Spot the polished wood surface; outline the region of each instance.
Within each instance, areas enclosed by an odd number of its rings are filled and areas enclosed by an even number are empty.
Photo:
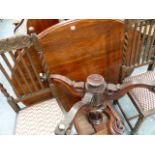
[[[77,131],[79,135],[95,135],[93,134],[100,135],[108,135],[113,134],[110,131],[109,124],[109,120],[110,120],[108,116],[104,114],[103,121],[100,125],[93,125],[89,122],[88,118],[88,114],[90,110],[91,109],[86,108],[88,107],[83,107],[78,113],[74,121],[74,124]]]
[[[51,74],[61,74],[66,76],[73,80],[78,81],[85,81],[88,75],[95,73],[103,75],[107,82],[117,83],[119,76],[119,69],[121,62],[121,55],[123,35],[123,22],[118,20],[93,20],[69,20],[65,22],[57,24],[49,28],[42,32],[38,36],[44,53],[45,59],[48,65]],[[76,102],[76,101],[81,99],[72,95],[68,92],[64,86],[57,82],[56,85],[58,94],[63,104],[67,110]],[[35,59],[38,67],[38,70],[42,70],[39,63],[37,59]],[[21,58],[25,56],[22,54],[17,58],[19,62]],[[32,49],[31,51],[33,56],[36,57]],[[32,104],[32,101],[30,100],[27,104]]]
[[[68,22],[63,24],[59,24],[50,28],[39,34],[39,39],[43,49],[46,61],[49,65],[49,69],[51,73],[56,74],[61,74],[66,76],[72,79],[77,81],[86,79],[89,74],[97,73],[103,75],[108,82],[112,82],[116,83],[118,80],[118,75],[120,63],[121,55],[122,44],[123,34],[123,22],[116,20],[76,20]]]
[[[38,34],[48,28],[60,22],[59,21],[58,19],[28,19],[27,24],[27,26],[28,28],[32,26],[33,27],[35,28],[35,32]]]
[[[53,25],[57,24],[58,22],[59,24],[59,19],[26,19],[28,20],[24,19],[21,19],[21,20],[14,23],[15,27],[14,32],[15,34],[19,33],[17,32],[18,28],[20,30],[21,28],[21,30],[25,29],[25,24],[24,24],[26,21],[26,27],[28,35],[29,33],[28,29],[29,27],[33,27],[35,28],[35,32],[38,34],[44,30],[52,26]]]
[[[74,125],[76,129],[78,134],[81,135],[90,135],[94,134],[99,135],[118,135],[123,133],[124,131],[124,125],[123,125],[119,115],[118,114],[115,110],[110,102],[106,102],[107,106],[104,107],[104,111],[102,113],[102,121],[98,124],[93,124],[89,119],[89,112],[92,111],[93,111],[94,107],[90,105],[91,106],[86,106],[81,108],[74,119]],[[121,128],[116,126],[120,126],[121,124]],[[117,124],[116,122],[121,122]]]

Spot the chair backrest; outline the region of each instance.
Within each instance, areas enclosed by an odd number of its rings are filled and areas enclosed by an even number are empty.
[[[155,48],[154,49],[155,39],[155,20],[135,20],[137,19],[133,20],[130,19],[126,20],[125,21],[124,28],[125,26],[124,33],[124,44],[122,52],[122,63],[120,75],[120,82],[126,77],[130,75],[132,72],[134,68],[149,64],[149,70],[154,68]]]
[[[0,41],[0,55],[3,62],[0,62],[0,70],[12,87],[17,97],[16,99],[12,98],[7,91],[3,86],[1,82],[0,85],[0,89],[11,105],[13,107],[16,112],[18,108],[17,109],[16,103],[24,100],[31,97],[34,97],[41,94],[43,92],[51,91],[53,96],[55,96],[53,83],[52,85],[50,82],[48,68],[43,56],[42,50],[39,44],[36,34],[32,31],[31,35],[22,35],[5,39],[1,40]],[[38,69],[37,64],[34,63],[33,59],[37,59],[39,60],[42,72],[45,73],[46,77],[46,82],[43,82],[40,77]],[[18,52],[22,53],[25,55],[21,59],[20,63],[18,63],[18,59],[15,58],[14,53],[15,49]],[[29,50],[30,47],[33,48],[36,55],[36,57],[32,56]],[[10,60],[14,62],[14,66],[12,65],[11,64]],[[8,71],[12,72],[10,77]],[[8,53],[8,55],[5,54]],[[10,102],[11,99],[11,104]]]

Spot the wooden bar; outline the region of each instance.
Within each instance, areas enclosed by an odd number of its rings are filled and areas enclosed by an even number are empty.
[[[18,62],[16,62],[16,60],[14,56],[11,51],[9,53],[14,62],[16,66],[18,71],[26,85],[31,93],[32,93],[32,90],[28,82],[25,77],[24,73],[23,72],[19,66]]]
[[[50,92],[50,88],[45,88],[34,92],[30,94],[24,95],[19,98],[16,99],[18,103],[19,102],[25,100],[27,100],[39,95],[41,95],[45,93],[49,93]]]
[[[17,102],[15,102],[15,99],[9,94],[1,82],[0,85],[0,90],[7,99],[7,100],[9,104],[13,109],[14,111],[18,113],[20,109],[18,105],[17,106]]]
[[[154,24],[153,29],[154,29],[153,34],[151,37],[152,37],[150,47],[148,54],[148,56],[147,60],[149,60],[151,58],[152,54],[155,54],[153,53],[152,52],[153,47],[154,48],[155,34],[155,26]]]
[[[137,64],[135,63],[139,64],[140,63],[139,60],[141,57],[142,50],[141,52],[140,49],[142,43],[141,39],[142,29],[142,25],[141,27],[142,23],[141,21],[139,24],[140,27],[137,40],[136,50],[135,55],[134,64]]]
[[[36,70],[36,68],[32,60],[32,58],[27,48],[24,49],[29,60],[35,75],[39,83],[41,88],[45,88],[44,87],[42,83]]]
[[[130,21],[126,20],[124,22],[125,26],[124,24],[124,41],[122,55],[122,65],[128,65],[126,64],[130,62],[127,62],[126,57],[127,52],[128,48],[128,45],[129,41],[128,43],[129,39],[128,31],[129,27],[129,22]]]
[[[152,39],[152,34],[153,24],[154,24],[152,20],[151,23],[149,24],[151,24],[149,28],[151,28],[149,30],[148,37],[146,45],[147,53],[146,62],[148,59],[149,53],[151,46],[151,39],[152,41],[151,37]]]
[[[146,37],[147,29],[148,25],[146,25],[145,27],[144,25],[144,30],[142,36],[142,41],[140,50],[142,51],[143,49]],[[143,63],[145,58],[145,55],[143,50],[143,53],[141,63]],[[140,59],[139,60],[140,62]]]
[[[0,69],[10,84],[14,90],[17,96],[21,96],[20,95],[16,88],[12,82],[9,76],[1,64],[0,62]]]
[[[26,94],[26,93],[23,87],[19,78],[18,79],[18,75],[17,77],[16,75],[13,71],[13,69],[7,58],[4,53],[2,54],[1,55],[1,56],[7,65],[12,74],[13,77],[18,84],[24,94]]]
[[[151,38],[150,40],[151,34],[151,33],[153,25],[152,26],[153,22],[151,22],[149,26],[149,31],[147,35],[147,39],[144,51],[143,63],[145,61],[147,61],[148,55],[148,49],[150,42]]]
[[[135,46],[136,42],[135,40],[136,36],[135,38],[137,30],[137,23],[135,23],[132,37],[132,44],[131,45],[132,49],[130,54],[129,65],[131,66],[133,62],[132,60],[133,60],[135,50]]]
[[[38,91],[38,87],[31,74],[29,68],[28,68],[26,63],[24,59],[22,58],[24,57],[21,57],[21,61],[30,79],[36,91],[37,89]]]

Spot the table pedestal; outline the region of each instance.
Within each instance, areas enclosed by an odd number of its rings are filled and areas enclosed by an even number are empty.
[[[88,115],[91,109],[91,107],[85,107],[81,108],[81,109],[78,113],[74,121],[74,124],[78,134],[81,135],[94,135],[92,134],[101,135],[107,135],[120,134],[118,133],[117,132],[117,127],[116,120],[119,120],[116,118],[119,118],[118,114],[113,110],[115,109],[110,109],[112,108],[108,106],[105,109],[104,113],[103,111],[103,119],[102,123],[98,124],[99,125],[95,124],[95,125],[89,122]],[[123,131],[123,128],[122,129]]]

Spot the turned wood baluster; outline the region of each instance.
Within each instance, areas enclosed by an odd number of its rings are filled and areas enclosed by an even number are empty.
[[[129,66],[135,65],[134,64],[134,60],[133,62],[135,55],[135,49],[137,41],[137,30],[138,22],[137,22],[132,25],[130,25],[130,26],[132,30],[131,30],[133,34],[132,33],[131,47],[131,51],[130,55]]]
[[[128,44],[128,34],[129,33],[125,32],[124,37],[124,43],[122,57],[122,65],[126,65],[127,61],[126,63],[126,56]]]
[[[34,64],[33,60],[29,52],[28,48],[23,49],[27,52],[26,53],[28,59],[33,71],[35,76],[37,79],[39,83],[41,88],[45,88],[44,87],[41,81],[37,72],[36,67]],[[38,88],[37,89],[38,91]]]
[[[120,77],[119,81],[121,82],[124,77],[126,73],[125,74],[126,67],[125,66],[127,65],[127,61],[126,57],[128,48],[128,36],[129,22],[128,20],[125,20],[124,36],[124,41],[122,55],[122,64],[120,72],[120,76],[118,77]]]
[[[47,81],[51,90],[52,96],[53,94],[53,97],[57,98],[55,87],[53,83],[51,83],[50,76],[49,77],[50,74],[49,73],[48,66],[45,60],[43,55],[42,50],[39,43],[35,33],[35,31],[33,27],[30,27],[29,30],[31,34],[32,39],[34,44],[34,47],[37,52],[38,55],[41,62],[41,64],[45,72],[47,77]]]
[[[7,91],[4,87],[3,84],[0,83],[0,90],[7,99],[7,100],[9,104],[14,110],[15,112],[19,112],[20,109],[15,100]]]

